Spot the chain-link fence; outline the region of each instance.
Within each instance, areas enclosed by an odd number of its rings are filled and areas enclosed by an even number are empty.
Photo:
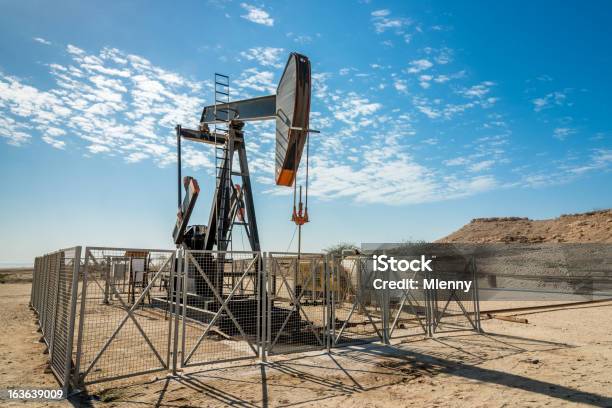
[[[42,336],[48,348],[49,366],[63,387],[68,388],[73,365],[72,352],[75,317],[75,311],[80,261],[81,247],[74,247],[53,252],[35,259],[30,305],[37,313]]]

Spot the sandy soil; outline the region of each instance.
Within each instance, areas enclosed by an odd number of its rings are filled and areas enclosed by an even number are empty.
[[[0,268],[0,284],[9,283],[23,283],[32,281],[32,277],[33,269],[30,267],[24,267],[22,268]]]
[[[176,379],[167,378],[164,373],[132,379],[129,384],[100,384],[70,401],[41,403],[0,401],[3,406],[123,406],[211,407],[232,405],[249,407],[304,406],[334,407],[338,406],[381,407],[418,406],[612,406],[612,302],[520,313],[530,322],[522,324],[493,319],[483,321],[484,335],[462,332],[438,336],[434,339],[410,338],[391,347],[368,345],[335,350],[332,354],[312,353],[308,355],[279,356],[265,366],[241,363],[228,367],[201,366],[186,370]],[[31,286],[26,283],[0,283],[0,388],[54,388],[58,386],[52,374],[45,371],[44,345],[39,342],[33,313],[27,308]]]

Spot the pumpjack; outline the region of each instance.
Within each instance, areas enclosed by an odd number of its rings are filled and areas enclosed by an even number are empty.
[[[251,251],[258,253],[261,249],[249,170],[244,130],[245,123],[251,121],[276,120],[276,184],[286,186],[295,186],[297,170],[309,131],[310,92],[311,84],[309,59],[303,55],[292,53],[281,78],[276,94],[237,101],[230,101],[229,77],[215,73],[215,104],[203,108],[198,129],[188,129],[176,125],[176,136],[178,159],[178,214],[172,237],[176,245],[185,249],[201,251],[196,260],[199,268],[192,264],[188,270],[188,277],[194,280],[194,294],[188,300],[189,304],[201,309],[212,310],[219,307],[219,297],[223,298],[224,279],[231,273],[225,265],[231,262],[232,236],[234,225],[244,227]],[[181,151],[182,139],[211,145],[215,148],[216,183],[207,225],[189,225],[190,219],[201,189],[196,179],[190,176],[182,178]],[[230,304],[230,310],[240,311],[255,310],[260,294],[256,291],[262,286],[256,283],[255,296],[241,298],[234,296]],[[239,178],[241,183],[234,183],[234,177]],[[237,159],[238,168],[234,170],[234,163]],[[300,225],[307,221],[300,217]],[[294,203],[294,221],[296,212]],[[300,216],[302,212],[300,201]]]

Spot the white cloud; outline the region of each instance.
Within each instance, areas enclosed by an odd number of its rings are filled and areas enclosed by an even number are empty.
[[[420,112],[426,116],[431,119],[435,119],[440,117],[442,115],[441,112],[436,110],[429,106],[428,106],[421,105],[417,106],[418,111]]]
[[[448,102],[438,98],[412,97],[415,114],[401,107],[379,103],[374,95],[339,89],[331,73],[315,72],[313,76],[313,107],[311,127],[324,130],[324,137],[313,136],[311,143],[311,194],[322,199],[344,199],[364,203],[406,204],[438,201],[462,197],[501,187],[504,181],[486,173],[498,163],[503,163],[506,137],[494,135],[474,139],[472,144],[459,144],[458,136],[417,132],[412,126],[423,115],[432,119],[449,120],[471,109],[490,106],[495,100],[493,82],[487,81],[465,87],[454,87]],[[198,82],[178,73],[167,70],[140,56],[108,47],[95,54],[71,44],[63,56],[67,61],[47,65],[51,79],[44,88],[33,86],[25,80],[0,73],[0,137],[5,143],[17,146],[37,142],[61,149],[78,149],[86,156],[98,155],[111,156],[129,163],[154,163],[162,167],[176,160],[173,126],[179,122],[187,127],[196,127],[204,101],[201,95],[210,96],[211,82]],[[274,123],[248,123],[249,141],[247,146],[253,178],[259,183],[274,186]],[[259,67],[245,69],[232,81],[233,93],[274,93],[277,83],[274,72]],[[213,150],[186,142],[183,147],[184,166],[212,171],[214,166]],[[600,150],[593,153],[589,160],[566,168],[564,174],[583,174],[591,171],[606,170],[612,166],[612,151]],[[429,58],[410,66],[419,82],[434,85],[462,77],[464,73],[437,75],[428,70],[436,59],[433,53]],[[386,85],[400,92],[407,92],[409,82],[390,72],[385,65]],[[445,137],[460,146],[450,158],[442,155]],[[272,52],[257,60],[260,65],[274,67],[279,64]],[[254,60],[261,47],[246,51],[242,58]],[[290,190],[275,188],[273,194],[284,194]],[[484,129],[477,125],[471,129],[475,132]],[[502,132],[497,127],[485,131]],[[487,122],[500,121],[492,116]]]
[[[43,141],[48,144],[55,148],[60,149],[64,149],[65,145],[65,141],[58,140],[50,136],[46,135],[45,134],[42,138]]]
[[[434,58],[435,62],[440,65],[444,65],[449,63],[453,61],[453,50],[447,47],[443,47],[443,48],[439,50],[437,55]]]
[[[292,32],[290,32],[285,35],[289,38],[292,38],[294,42],[304,45],[305,44],[309,44],[313,41],[313,37],[308,35],[298,35]],[[317,38],[321,35],[317,34]]]
[[[44,142],[55,148],[62,149],[72,148],[83,149],[85,154],[105,154],[122,157],[129,162],[141,161],[148,158],[162,166],[174,160],[172,152],[174,148],[173,127],[178,123],[195,126],[204,101],[200,99],[202,84],[154,65],[142,57],[126,54],[116,49],[106,48],[96,55],[69,44],[66,48],[71,61],[64,65],[55,63],[48,64],[52,87],[44,90],[29,85],[23,80],[0,73],[0,136],[12,145],[24,145],[37,136]],[[188,152],[194,148],[188,145],[184,148]]]
[[[385,17],[389,15],[390,15],[390,10],[386,9],[380,9],[382,10],[377,10],[371,13],[372,16],[375,17]]]
[[[407,71],[409,73],[414,74],[427,70],[432,67],[433,67],[433,63],[430,61],[426,59],[418,59],[420,60],[415,60],[410,62],[409,64],[410,66]]]
[[[125,160],[129,163],[136,163],[141,161],[147,158],[148,157],[145,153],[141,152],[133,152],[128,155]]]
[[[390,18],[391,12],[387,9],[380,9],[382,10],[377,10],[371,13],[372,19],[376,33],[382,33],[392,28],[397,34],[403,34],[403,28],[408,25],[412,24],[411,20],[404,18]]]
[[[284,48],[264,47],[255,47],[245,51],[241,52],[240,55],[250,61],[254,60],[263,66],[271,66],[277,68],[282,68],[283,66],[282,59],[284,51]]]
[[[487,95],[491,91],[491,87],[495,85],[495,83],[490,81],[485,81],[481,83],[458,91],[458,93],[465,97],[470,99],[477,98],[482,98]]]
[[[247,15],[241,15],[241,17],[254,23],[255,23],[267,26],[274,26],[274,19],[270,17],[270,15],[264,10],[248,4],[246,3],[241,3],[241,7],[247,11]]]
[[[277,85],[274,81],[274,74],[269,71],[260,71],[256,68],[250,68],[245,70],[235,82],[238,87],[244,90],[253,90],[259,92],[263,92],[272,93],[276,92]]]
[[[5,140],[9,145],[16,146],[21,146],[27,143],[31,138],[28,132],[29,131],[28,127],[22,124],[18,123],[13,119],[9,117],[0,116],[0,137],[5,138]]]
[[[566,103],[567,96],[566,92],[556,91],[546,95],[542,97],[531,100],[534,106],[534,112],[539,112],[543,110],[551,107],[555,105],[560,107]]]
[[[367,117],[373,114],[383,107],[380,103],[370,102],[370,100],[364,97],[359,96],[354,93],[349,93],[346,97],[342,99],[338,106],[334,108],[334,116],[339,120],[349,124],[355,122],[360,117],[365,116],[368,121],[370,120]]]
[[[407,93],[407,89],[408,89],[406,81],[401,79],[396,79],[393,84],[396,90],[401,93]]]
[[[553,137],[560,140],[564,140],[568,137],[576,133],[576,130],[572,128],[564,127],[558,127],[560,128],[555,128],[553,131]]]
[[[457,158],[446,160],[443,163],[448,166],[460,166],[465,165],[469,163],[469,161],[467,158],[463,157],[457,157]]]
[[[66,48],[67,52],[68,52],[71,54],[80,56],[85,54],[85,51],[73,45],[69,44],[68,44]]]
[[[473,164],[469,166],[469,170],[472,172],[479,172],[485,170],[487,170],[491,168],[495,162],[492,160],[485,160]]]
[[[41,37],[34,37],[33,40],[44,45],[51,45],[51,42]]]

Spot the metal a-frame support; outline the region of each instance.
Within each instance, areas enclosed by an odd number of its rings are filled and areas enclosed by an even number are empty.
[[[218,167],[217,182],[210,211],[209,220],[203,239],[203,243],[196,248],[189,245],[189,249],[204,250],[210,250],[227,251],[234,225],[241,225],[245,227],[251,250],[258,253],[261,249],[253,199],[247,155],[243,131],[244,122],[236,121],[231,121],[227,135],[212,135],[207,129],[199,130],[184,129],[177,125],[177,139],[183,138],[210,144],[224,144],[225,148]],[[231,164],[236,156],[239,163],[239,171],[233,171]],[[240,176],[242,183],[240,187],[233,184],[232,176]],[[222,228],[218,228],[218,220],[222,220]],[[236,221],[238,214],[242,217],[242,221]]]

